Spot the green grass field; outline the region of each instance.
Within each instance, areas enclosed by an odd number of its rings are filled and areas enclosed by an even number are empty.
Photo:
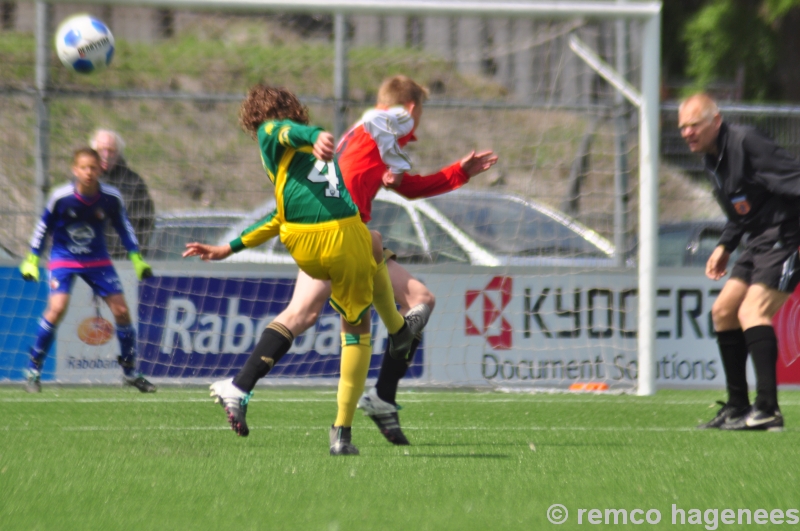
[[[0,386],[0,530],[325,530],[502,530],[581,529],[589,525],[586,512],[581,526],[577,521],[579,509],[658,509],[662,521],[647,528],[741,529],[774,527],[767,525],[688,524],[691,509],[800,509],[800,392],[780,393],[787,429],[781,433],[698,432],[692,427],[716,413],[709,407],[721,392],[662,391],[653,397],[482,393],[476,392],[403,392],[399,396],[403,426],[413,446],[393,447],[384,440],[370,420],[357,413],[353,438],[362,455],[336,458],[328,456],[327,429],[335,415],[335,390],[258,389],[249,409],[250,437],[240,438],[229,430],[222,411],[201,388],[163,388],[155,395],[143,396],[130,389],[102,387],[68,388],[46,385],[42,395],[25,395],[19,386]],[[569,520],[559,527],[548,522],[547,509],[558,502],[569,510]],[[672,503],[687,512],[687,525],[672,525]],[[642,527],[610,524],[606,528]]]

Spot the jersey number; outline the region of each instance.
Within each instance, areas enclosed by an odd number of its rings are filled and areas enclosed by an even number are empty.
[[[336,170],[335,165],[333,161],[326,163],[318,159],[314,167],[308,175],[308,180],[314,183],[327,183],[328,187],[325,191],[325,197],[340,197],[340,193],[338,188],[339,180]],[[324,175],[322,171],[327,167],[327,171]]]

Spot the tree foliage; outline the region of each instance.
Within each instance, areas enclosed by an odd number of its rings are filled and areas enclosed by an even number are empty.
[[[778,60],[778,34],[770,21],[782,16],[800,2],[800,0],[761,0],[757,1],[735,0],[714,0],[697,12],[684,27],[683,39],[687,47],[687,58],[686,73],[694,80],[695,88],[706,88],[718,81],[730,81],[735,79],[739,70],[744,69],[744,98],[757,100],[776,96],[773,72]]]
[[[763,7],[763,14],[768,22],[772,23],[788,14],[793,9],[800,6],[800,0],[764,0]]]

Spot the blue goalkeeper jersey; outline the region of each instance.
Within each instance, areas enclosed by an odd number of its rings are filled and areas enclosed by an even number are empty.
[[[139,251],[138,242],[126,213],[120,192],[114,187],[100,183],[99,193],[92,197],[81,196],[75,188],[74,184],[70,183],[54,190],[41,218],[37,224],[30,244],[32,253],[39,256],[48,233],[52,235],[52,245],[49,269],[104,267],[112,264],[105,242],[104,231],[106,225],[109,221],[120,236],[123,245],[130,252]]]

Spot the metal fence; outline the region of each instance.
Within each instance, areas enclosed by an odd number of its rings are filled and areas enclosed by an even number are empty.
[[[272,188],[264,185],[261,167],[247,136],[237,129],[236,113],[245,89],[256,80],[276,81],[295,90],[310,108],[314,122],[339,132],[372,105],[380,79],[394,73],[406,73],[431,88],[431,97],[419,132],[423,141],[409,147],[420,174],[433,171],[460,158],[471,149],[495,149],[502,160],[492,173],[476,180],[468,186],[515,193],[564,209],[610,239],[615,233],[614,211],[624,207],[627,232],[635,231],[636,178],[626,185],[631,202],[615,206],[615,171],[636,172],[637,122],[635,111],[618,121],[620,105],[611,89],[567,47],[567,35],[573,31],[613,63],[615,54],[633,83],[638,79],[639,34],[634,19],[622,26],[631,39],[615,44],[617,21],[576,19],[532,20],[361,15],[344,18],[292,16],[286,13],[236,13],[171,10],[169,31],[135,31],[164,21],[159,10],[147,17],[141,8],[86,6],[80,8],[113,21],[120,29],[115,65],[110,71],[84,78],[68,72],[55,59],[47,33],[76,6],[57,4],[34,14],[32,4],[20,3],[28,17],[26,31],[0,32],[5,51],[3,69],[11,75],[0,77],[0,174],[0,242],[17,254],[23,253],[45,191],[69,178],[69,154],[99,126],[118,130],[127,141],[126,160],[147,182],[158,212],[252,209],[269,198]],[[21,54],[8,43],[27,37],[30,48]],[[44,68],[34,68],[37,55],[47,57]],[[619,158],[631,158],[630,164],[619,165]],[[36,39],[27,31],[35,25]],[[291,54],[305,55],[294,62]]]
[[[636,119],[632,114],[623,130],[613,127],[615,106],[612,89],[581,65],[565,47],[564,32],[576,29],[611,61],[614,53],[612,24],[587,22],[539,23],[528,26],[533,38],[525,34],[514,40],[514,25],[506,20],[468,21],[365,16],[348,19],[350,70],[373,69],[379,72],[411,71],[433,90],[423,133],[438,139],[412,149],[422,171],[453,161],[466,147],[493,147],[504,157],[496,172],[471,186],[507,191],[536,199],[566,211],[610,238],[614,235],[613,198],[609,178],[614,172],[615,145],[607,139],[622,136],[630,175],[635,171]],[[67,178],[67,155],[99,125],[111,125],[129,137],[129,162],[148,180],[159,210],[251,208],[266,199],[270,191],[248,185],[245,178],[226,181],[219,177],[232,167],[236,175],[259,174],[260,166],[251,156],[247,138],[236,132],[235,113],[243,93],[219,90],[210,79],[179,70],[148,88],[116,76],[105,82],[70,77],[51,56],[47,99],[50,110],[49,177],[56,184]],[[33,48],[25,54],[4,56],[0,88],[0,220],[0,244],[17,254],[22,253],[37,215],[34,148],[37,94]],[[662,218],[671,221],[720,216],[713,200],[695,201],[705,186],[699,157],[689,152],[677,129],[677,103],[661,104],[662,183],[669,173],[687,176],[694,189],[681,195],[681,182],[675,183],[676,195],[661,203]],[[302,95],[317,122],[334,129],[341,111],[349,124],[371,103],[379,76],[364,81],[360,74],[351,74],[348,100],[336,100],[332,84],[302,87]],[[757,126],[795,155],[800,155],[800,106],[722,104],[725,120]],[[334,36],[333,18],[308,20],[276,15],[261,15],[258,21],[269,33],[278,25],[286,34],[266,37],[267,41],[295,34],[300,42],[325,46]],[[172,12],[171,39],[207,31],[208,23],[231,29],[248,17],[179,11]],[[485,61],[476,64],[453,54],[459,39],[469,39],[470,31],[456,31],[471,24],[481,29],[484,45],[470,44]],[[146,56],[168,47],[171,40],[163,37],[129,45],[120,40],[127,52]],[[201,149],[191,137],[193,127],[196,131],[227,130]],[[517,123],[527,116],[529,125],[512,129],[517,138],[504,137],[501,124]],[[544,73],[526,69],[524,83],[514,61],[547,67]],[[332,78],[332,50],[322,58],[323,78]],[[634,212],[637,182],[633,177],[626,191],[632,201],[626,212]],[[230,77],[231,72],[214,65],[205,77]],[[458,121],[469,116],[474,135],[458,129]],[[636,216],[627,216],[626,233],[636,232]],[[122,70],[141,68],[145,79],[148,67],[123,63]],[[296,79],[296,74],[279,70],[271,75]],[[550,120],[548,129],[529,124]],[[628,62],[634,58],[637,44],[632,42]],[[16,34],[7,28],[0,35],[10,39]],[[444,42],[436,28],[450,31]],[[56,6],[56,18],[69,6]],[[636,79],[636,67],[631,65],[629,75]]]
[[[748,104],[744,103],[724,104],[719,107],[724,120],[728,122],[755,126],[770,137],[796,157],[800,157],[800,106],[790,105],[782,105]],[[661,155],[664,162],[679,168],[697,178],[703,178],[703,169],[700,156],[691,153],[680,135],[677,125],[678,103],[670,102],[661,105]]]

